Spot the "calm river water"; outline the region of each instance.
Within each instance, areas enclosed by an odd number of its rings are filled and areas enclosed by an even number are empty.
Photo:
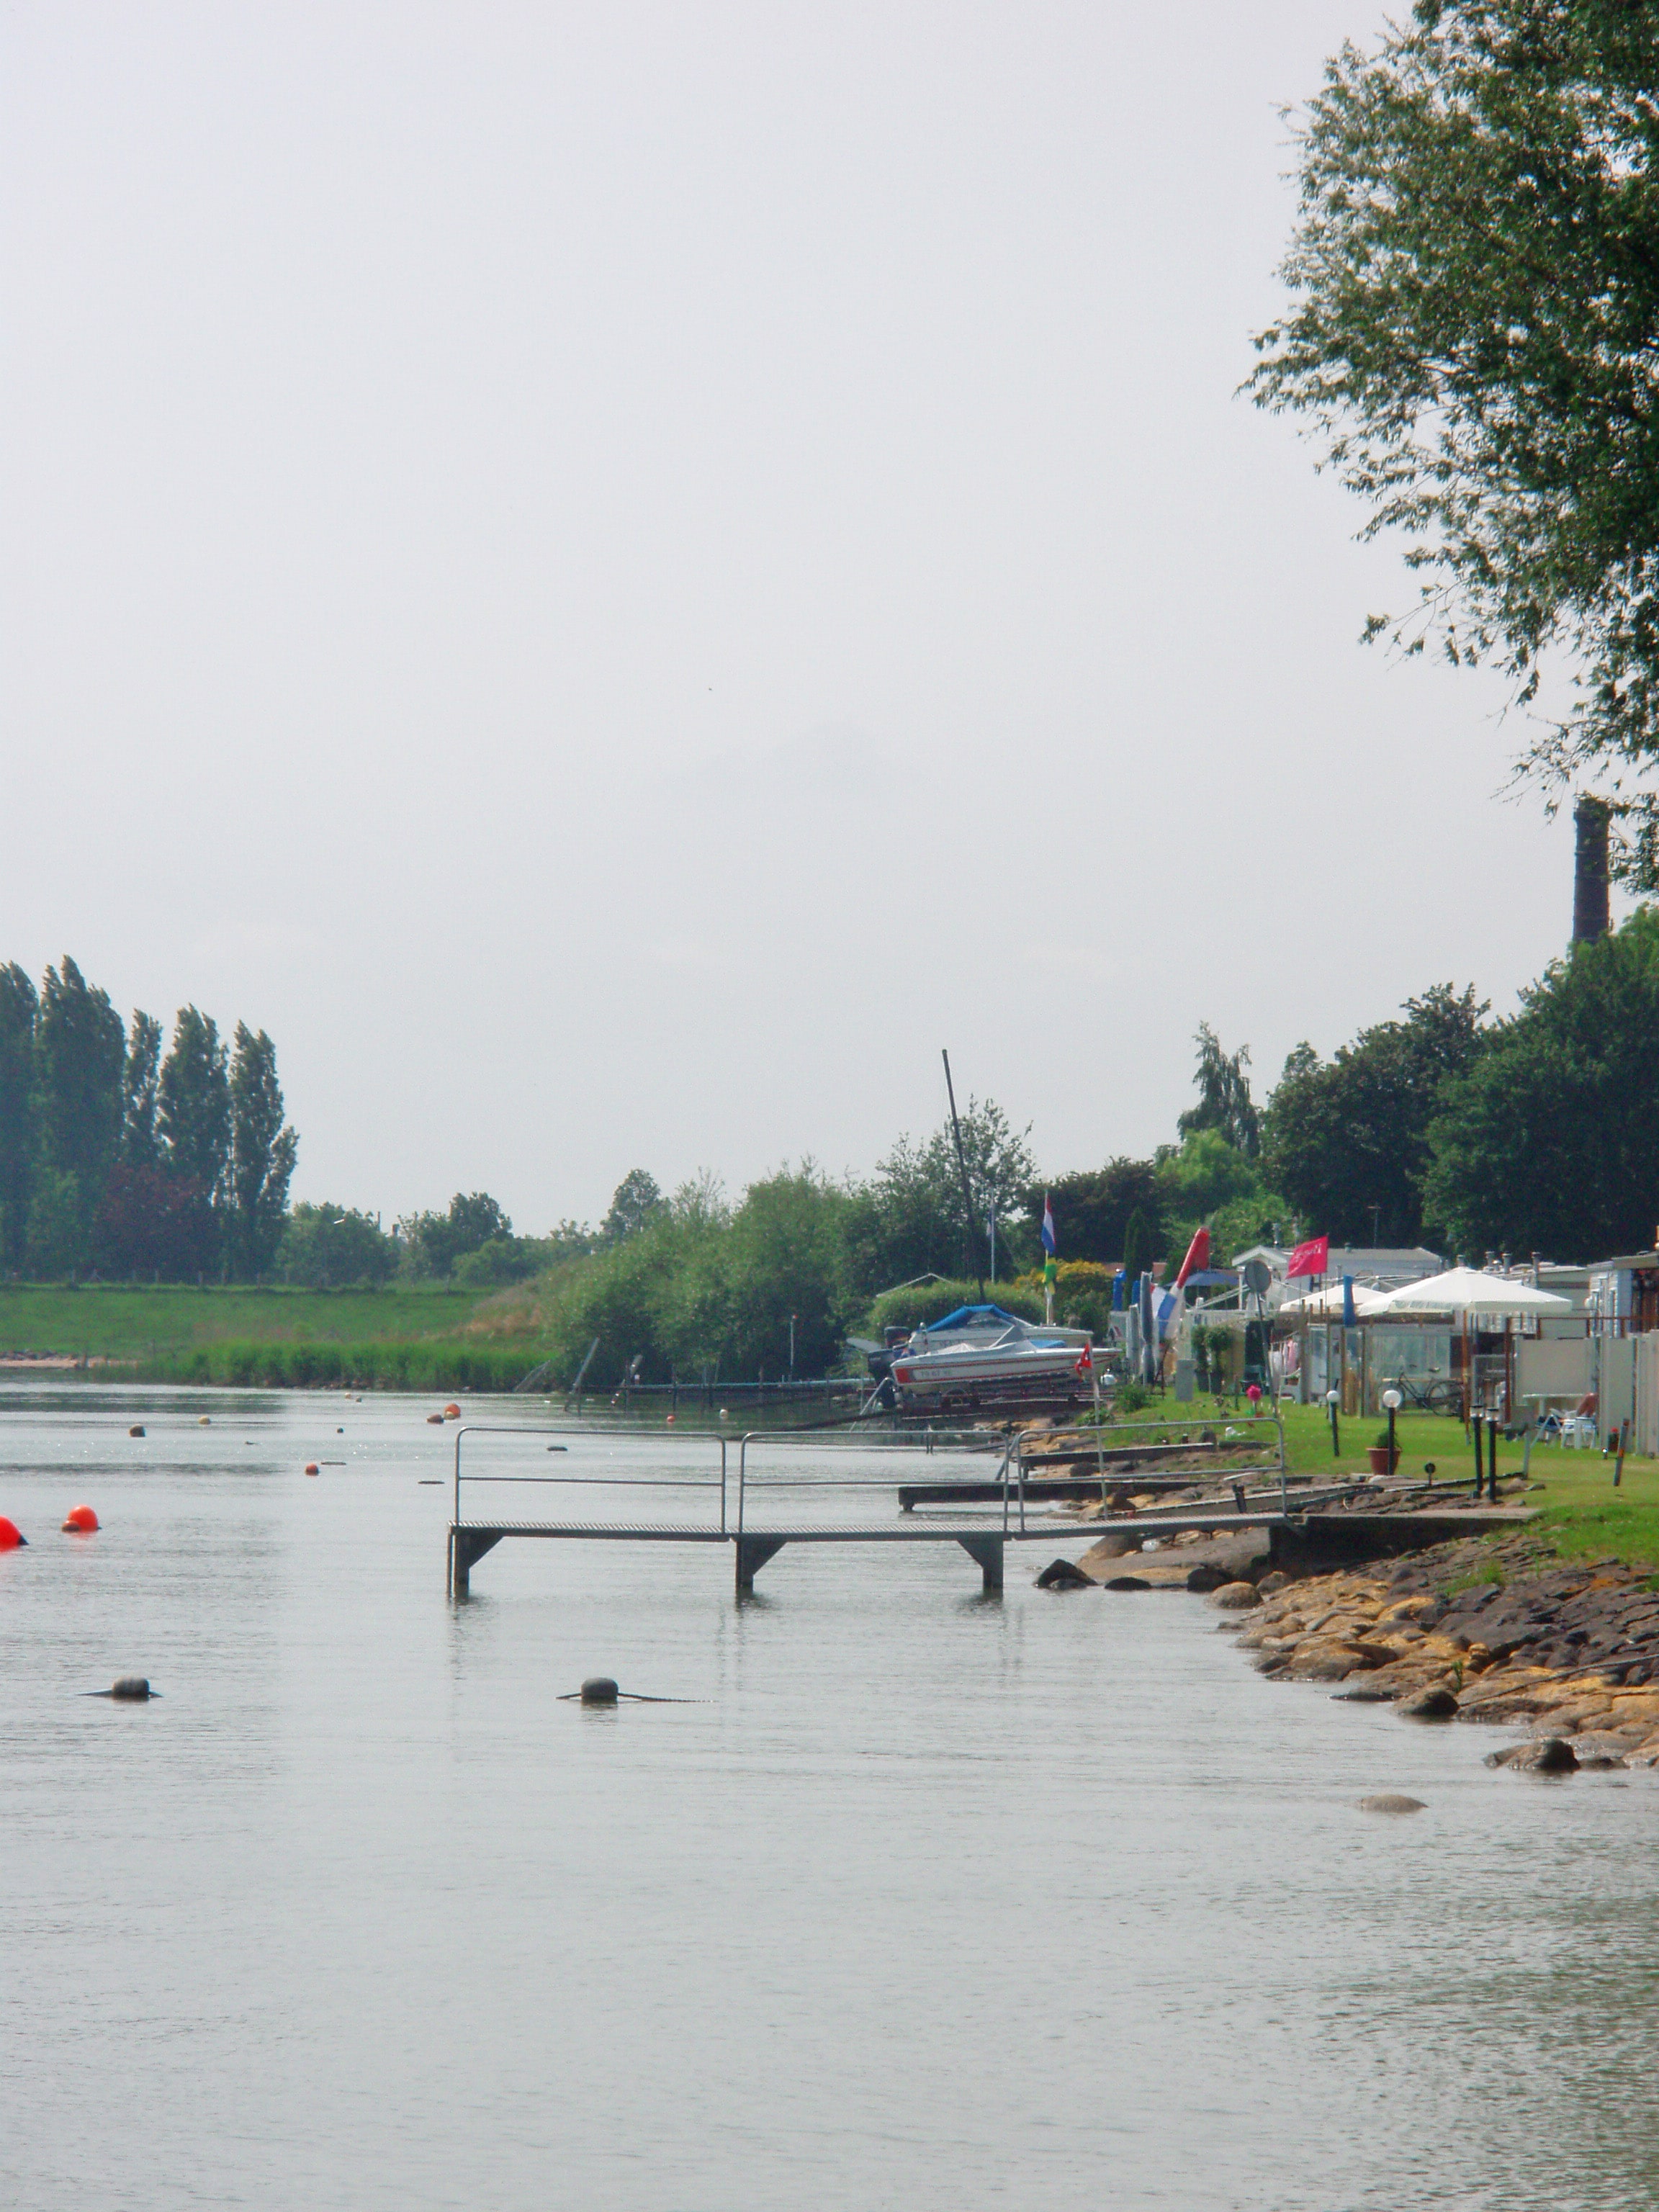
[[[0,2014],[0,2201],[34,2212],[197,2207],[653,2212],[992,2206],[1318,2212],[1653,2207],[1659,2200],[1659,1786],[1637,1774],[1547,1782],[1486,1771],[1486,1733],[1425,1727],[1256,1677],[1197,1597],[1037,1592],[1043,1546],[1012,1553],[1006,1599],[989,1602],[954,1546],[799,1547],[765,1568],[755,1601],[736,1608],[727,1549],[508,1543],[475,1569],[471,1603],[449,1606],[443,1576],[450,1433],[424,1425],[429,1401],[26,1386],[0,1390],[0,1504],[32,1540],[0,1561],[5,2005]],[[557,1698],[593,1672],[689,1703],[586,1711]],[[1360,1814],[1354,1801],[1374,1789],[1411,1791],[1430,1809],[1404,1821]],[[131,1670],[166,1694],[137,1708],[81,1695]],[[90,1540],[58,1534],[64,1511],[84,1498],[105,1522]],[[615,1466],[662,1452],[623,1437]]]

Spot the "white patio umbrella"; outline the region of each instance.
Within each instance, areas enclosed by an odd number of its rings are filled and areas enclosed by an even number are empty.
[[[1373,1313],[1480,1313],[1509,1317],[1565,1313],[1572,1310],[1570,1299],[1463,1266],[1408,1284],[1382,1297],[1369,1310]]]
[[[1507,1378],[1509,1325],[1512,1318],[1571,1312],[1571,1300],[1527,1285],[1461,1266],[1437,1275],[1407,1284],[1387,1296],[1377,1310],[1389,1314],[1427,1313],[1452,1315],[1459,1317],[1464,1340],[1465,1411],[1472,1403],[1472,1381],[1468,1340],[1470,1314],[1501,1316],[1506,1341],[1505,1373]]]
[[[1283,1303],[1277,1310],[1277,1316],[1293,1316],[1312,1319],[1340,1319],[1344,1311],[1343,1285],[1340,1280],[1325,1288]],[[1369,1318],[1382,1310],[1387,1304],[1386,1295],[1376,1289],[1355,1284],[1352,1287],[1353,1307],[1357,1318]]]

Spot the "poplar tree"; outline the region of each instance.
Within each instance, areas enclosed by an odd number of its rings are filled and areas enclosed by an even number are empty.
[[[92,1217],[117,1158],[122,1126],[122,1077],[125,1060],[125,1028],[106,991],[88,986],[75,962],[65,955],[58,969],[46,969],[35,1028],[36,1170],[30,1212],[40,1216],[39,1241],[54,1273],[80,1264],[88,1248]]]
[[[123,1125],[121,1142],[121,1164],[132,1170],[159,1166],[162,1150],[157,1127],[158,1089],[161,1034],[161,1022],[140,1010],[132,1014],[123,1076]]]
[[[13,1270],[21,1267],[35,1148],[34,1042],[39,1002],[33,980],[15,961],[0,969],[0,1263]]]
[[[263,1029],[257,1035],[238,1022],[228,1082],[229,1140],[228,1184],[233,1269],[241,1279],[252,1279],[271,1265],[282,1238],[287,1213],[288,1192],[297,1152],[297,1135],[285,1122],[283,1097],[277,1080],[274,1044]]]
[[[213,1020],[190,1005],[179,1012],[171,1048],[161,1066],[157,1087],[157,1126],[163,1146],[163,1162],[170,1176],[193,1182],[207,1200],[218,1199],[230,1155],[231,1112],[228,1053]]]

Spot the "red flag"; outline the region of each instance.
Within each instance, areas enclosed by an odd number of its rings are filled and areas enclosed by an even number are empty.
[[[1327,1236],[1299,1243],[1291,1254],[1286,1271],[1288,1279],[1323,1274],[1328,1272],[1329,1242]]]
[[[1200,1225],[1194,1236],[1176,1279],[1174,1287],[1180,1291],[1193,1273],[1206,1269],[1209,1264],[1210,1249],[1210,1235],[1206,1227]]]

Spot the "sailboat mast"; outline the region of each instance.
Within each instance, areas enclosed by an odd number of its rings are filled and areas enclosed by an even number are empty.
[[[982,1266],[977,1264],[977,1247],[973,1206],[961,1131],[954,1097],[954,1091],[947,1049],[941,1048],[964,1205],[964,1217],[968,1234],[976,1255],[975,1277],[981,1304],[985,1303],[986,1295]]]

